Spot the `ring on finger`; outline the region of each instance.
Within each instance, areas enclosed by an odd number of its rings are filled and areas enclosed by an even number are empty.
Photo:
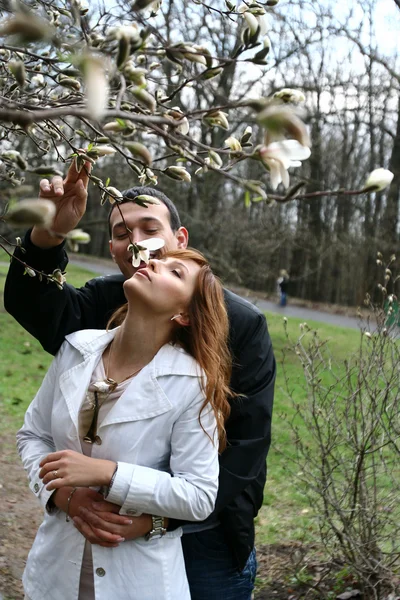
[[[54,470],[53,473],[55,479],[58,478],[58,471],[56,470]]]

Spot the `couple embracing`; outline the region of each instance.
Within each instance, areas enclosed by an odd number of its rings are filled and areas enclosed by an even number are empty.
[[[35,278],[23,277],[23,262],[50,274],[56,267],[65,270],[67,259],[62,239],[36,227],[25,235],[23,249],[17,248],[8,275],[5,290],[5,308],[56,357],[28,411],[18,436],[18,447],[34,493],[43,505],[45,515],[28,558],[23,580],[26,596],[29,600],[93,600],[116,598],[138,600],[230,599],[250,600],[255,579],[254,519],[262,503],[271,425],[275,363],[264,316],[250,304],[223,288],[202,254],[188,248],[188,235],[171,200],[153,188],[132,188],[123,193],[123,202],[113,206],[109,217],[111,254],[122,274],[96,278],[78,290],[66,283],[62,291]],[[41,196],[55,201],[56,211],[52,230],[62,235],[75,228],[86,208],[87,172],[77,173],[72,165],[65,179],[41,180]],[[150,261],[133,268],[130,244],[157,237],[165,242],[163,252],[154,253]],[[142,207],[133,201],[140,194],[153,195],[160,203]]]

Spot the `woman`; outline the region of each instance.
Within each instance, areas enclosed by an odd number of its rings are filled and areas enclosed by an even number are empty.
[[[68,519],[69,504],[76,489],[89,486],[104,490],[105,499],[121,506],[120,514],[138,515],[145,513],[187,520],[203,520],[212,512],[218,485],[218,438],[220,449],[224,446],[224,420],[229,415],[228,386],[231,365],[227,342],[228,323],[221,286],[202,255],[194,250],[178,250],[159,260],[152,260],[123,284],[128,304],[117,312],[111,324],[123,322],[115,329],[104,331],[85,330],[69,335],[54,360],[37,395],[27,411],[24,425],[17,435],[18,447],[33,490],[47,510],[29,555],[23,579],[26,595],[31,600],[79,600],[120,598],[126,600],[190,599],[180,541],[181,529],[166,533],[157,539],[126,541],[113,548],[89,545]]]

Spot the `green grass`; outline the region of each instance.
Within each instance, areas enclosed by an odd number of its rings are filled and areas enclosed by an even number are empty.
[[[287,392],[287,383],[296,402],[301,403],[305,401],[305,381],[302,367],[299,358],[292,349],[292,343],[296,342],[301,332],[300,326],[302,320],[289,317],[287,325],[288,340],[284,329],[282,316],[266,312],[267,320],[277,362],[277,376],[275,389],[274,408],[272,427],[272,443],[268,458],[268,477],[264,495],[264,504],[257,518],[257,538],[259,543],[280,543],[290,540],[310,541],[316,537],[317,528],[308,500],[296,481],[293,472],[296,473],[295,465],[290,461],[296,454],[289,422],[293,419],[295,412],[292,401]],[[333,363],[338,363],[356,352],[360,341],[360,331],[338,327],[313,321],[307,321],[308,326],[313,330],[317,331],[320,338],[328,341],[327,349]],[[307,439],[309,434],[301,422],[297,422],[301,434]],[[330,378],[328,372],[325,376]]]
[[[26,409],[39,387],[51,361],[52,357],[45,352],[37,341],[18,324],[9,314],[5,312],[2,297],[6,275],[8,267],[0,265],[0,400],[0,415],[6,420],[8,429],[15,431],[22,423]],[[68,270],[68,281],[78,287],[82,285],[95,275],[91,272],[69,265]],[[0,256],[0,263],[7,263],[7,256],[1,251]]]
[[[276,386],[273,425],[273,442],[268,459],[268,480],[265,492],[264,505],[257,519],[257,534],[259,543],[280,543],[286,540],[311,540],[316,529],[307,500],[289,472],[287,466],[295,452],[288,423],[294,414],[294,409],[286,391],[282,363],[284,355],[286,377],[296,401],[301,403],[305,396],[303,371],[298,358],[291,348],[284,331],[282,317],[268,312],[267,318],[278,366]],[[0,301],[0,416],[2,420],[2,428],[14,433],[22,423],[25,410],[37,391],[51,360],[50,356],[43,351],[39,343],[27,333],[3,310]],[[309,321],[308,325],[319,332],[320,338],[329,340],[329,348],[333,361],[338,361],[349,356],[357,349],[361,334],[354,330]],[[77,287],[82,285],[94,274],[71,265],[68,269],[68,281]],[[300,333],[300,320],[290,318],[288,324],[289,337],[295,342]],[[0,266],[0,296],[3,289],[7,267]],[[0,252],[0,262],[8,260]],[[302,434],[307,436],[307,431],[302,430]]]

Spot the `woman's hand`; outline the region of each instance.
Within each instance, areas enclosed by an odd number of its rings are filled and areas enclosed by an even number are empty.
[[[63,450],[47,455],[40,463],[41,470],[39,476],[43,481],[48,491],[58,489],[65,486],[82,487],[109,485],[117,465],[116,463],[112,461],[92,458],[75,451],[69,450]]]

